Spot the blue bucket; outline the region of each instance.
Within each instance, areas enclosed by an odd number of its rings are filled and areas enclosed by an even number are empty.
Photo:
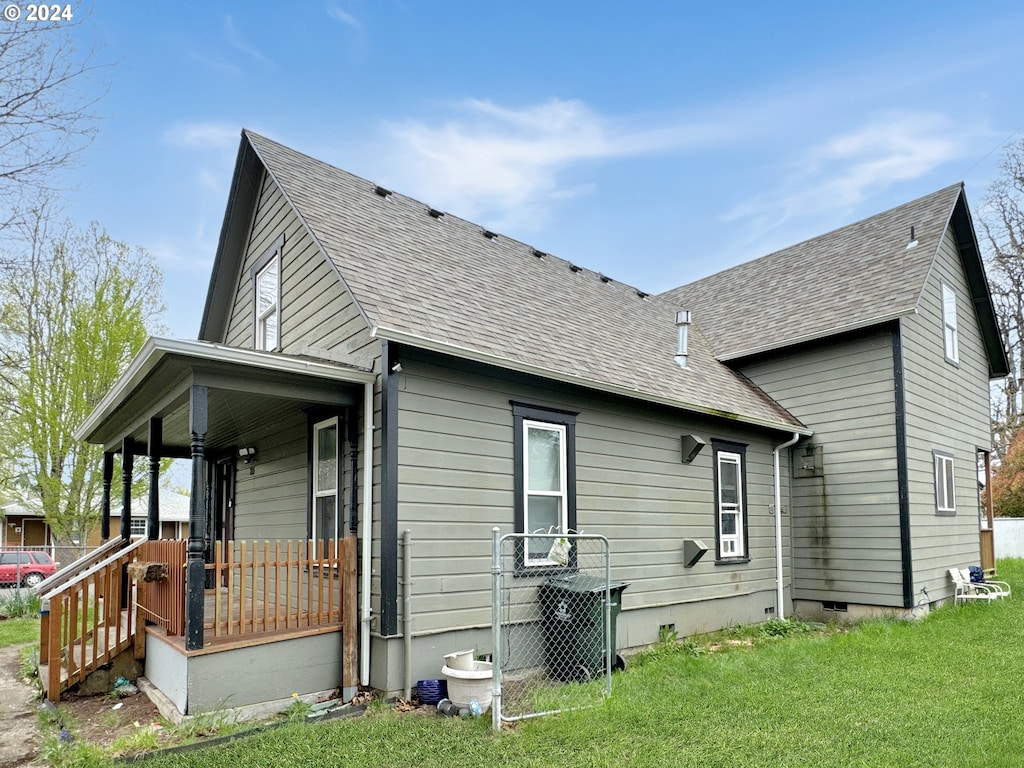
[[[443,699],[447,697],[447,681],[442,679],[431,679],[427,680],[419,680],[416,686],[419,700],[421,704],[436,704]]]

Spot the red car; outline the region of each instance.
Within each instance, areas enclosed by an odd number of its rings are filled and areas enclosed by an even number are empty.
[[[47,552],[37,551],[2,551],[0,555],[0,584],[18,584],[20,578],[21,585],[28,587],[34,587],[57,571],[57,566]]]

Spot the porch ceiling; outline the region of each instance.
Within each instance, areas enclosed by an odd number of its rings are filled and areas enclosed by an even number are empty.
[[[164,456],[188,455],[190,444],[190,394],[192,385],[208,386],[208,428],[205,445],[207,452],[243,444],[245,435],[258,433],[284,416],[312,405],[345,406],[360,400],[362,385],[373,381],[373,372],[353,365],[233,348],[208,343],[150,338],[137,357],[75,435],[79,439],[102,445],[108,450],[117,450],[126,438],[146,446],[150,418],[162,419]]]

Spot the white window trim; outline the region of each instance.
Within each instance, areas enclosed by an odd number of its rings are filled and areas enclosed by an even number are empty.
[[[717,488],[716,511],[718,518],[718,558],[723,559],[742,558],[746,556],[743,533],[744,529],[743,478],[743,458],[741,454],[729,451],[719,450],[716,454],[716,466]],[[721,467],[723,463],[735,464],[737,471],[737,503],[725,505],[722,500],[721,475]],[[736,514],[736,533],[727,535],[723,533],[722,518],[723,512],[732,512]]]
[[[313,424],[312,447],[313,452],[312,465],[312,539],[317,542],[320,538],[318,527],[317,500],[323,498],[335,498],[335,529],[333,538],[340,538],[341,520],[341,512],[339,502],[339,481],[336,472],[334,487],[325,489],[319,488],[319,432],[324,429],[335,428],[336,445],[335,449],[337,465],[340,469],[341,461],[340,450],[341,446],[339,420],[336,416]]]
[[[567,433],[565,425],[524,419],[522,423],[523,457],[523,513],[525,533],[566,533],[568,528],[567,441]],[[529,487],[529,432],[531,428],[555,432],[559,434],[559,470],[560,488],[555,491],[532,491]],[[554,497],[560,499],[558,531],[534,530],[529,521],[529,501],[532,496],[543,497]],[[559,564],[547,558],[530,557],[528,542],[524,554],[524,563],[525,567],[552,566]]]
[[[274,242],[250,268],[253,296],[253,348],[258,350],[275,351],[281,348],[282,335],[281,318],[281,299],[284,235],[282,234]],[[259,306],[260,279],[276,264],[277,270],[277,278],[274,284],[274,303],[261,313]],[[275,316],[277,332],[275,345],[267,348],[264,341],[265,321],[271,315]]]
[[[956,515],[956,510],[955,464],[953,455],[945,452],[933,451],[935,496],[936,500],[936,510],[937,514]],[[948,480],[948,493],[947,490],[947,478]]]
[[[941,282],[941,299],[943,322],[944,357],[951,363],[959,363],[959,340],[957,316],[957,300],[956,291],[949,285]]]
[[[130,520],[130,537],[145,537],[147,533],[148,523],[147,518],[142,518],[132,517]]]
[[[275,253],[270,260],[256,273],[254,286],[255,290],[255,349],[272,351],[280,347],[280,263],[279,254]],[[273,283],[274,293],[272,302],[265,311],[260,312],[260,288],[263,276],[272,268],[276,268],[277,279]],[[276,322],[276,338],[273,346],[267,346],[265,336],[267,321],[272,316]]]

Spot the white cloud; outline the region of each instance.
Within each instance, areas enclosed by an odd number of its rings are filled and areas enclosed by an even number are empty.
[[[734,208],[725,218],[729,220],[751,219],[762,229],[775,228],[793,217],[812,215],[826,211],[847,211],[894,184],[923,177],[946,163],[963,156],[969,151],[966,132],[962,127],[954,127],[943,115],[919,112],[900,112],[883,115],[855,130],[832,137],[806,151],[792,162],[775,189],[747,200]]]
[[[361,29],[362,25],[359,19],[348,13],[335,3],[330,3],[327,7],[326,12],[329,17],[341,23],[356,29]]]
[[[226,40],[232,47],[253,59],[269,65],[273,62],[247,40],[236,30],[232,15],[225,15],[225,26],[224,31]]]
[[[583,162],[702,146],[720,142],[731,131],[719,125],[683,124],[641,128],[597,114],[581,101],[555,99],[522,108],[507,108],[489,101],[469,100],[458,105],[459,116],[436,126],[417,119],[385,125],[392,146],[388,148],[393,176],[401,180],[405,188],[434,205],[443,206],[471,219],[489,215],[489,223],[524,225],[543,217],[547,203],[588,193],[594,185],[567,186],[560,177],[568,167]]]
[[[177,124],[164,131],[163,138],[164,142],[172,145],[195,148],[202,150],[219,150],[235,146],[239,142],[241,131],[237,125],[207,122]]]

